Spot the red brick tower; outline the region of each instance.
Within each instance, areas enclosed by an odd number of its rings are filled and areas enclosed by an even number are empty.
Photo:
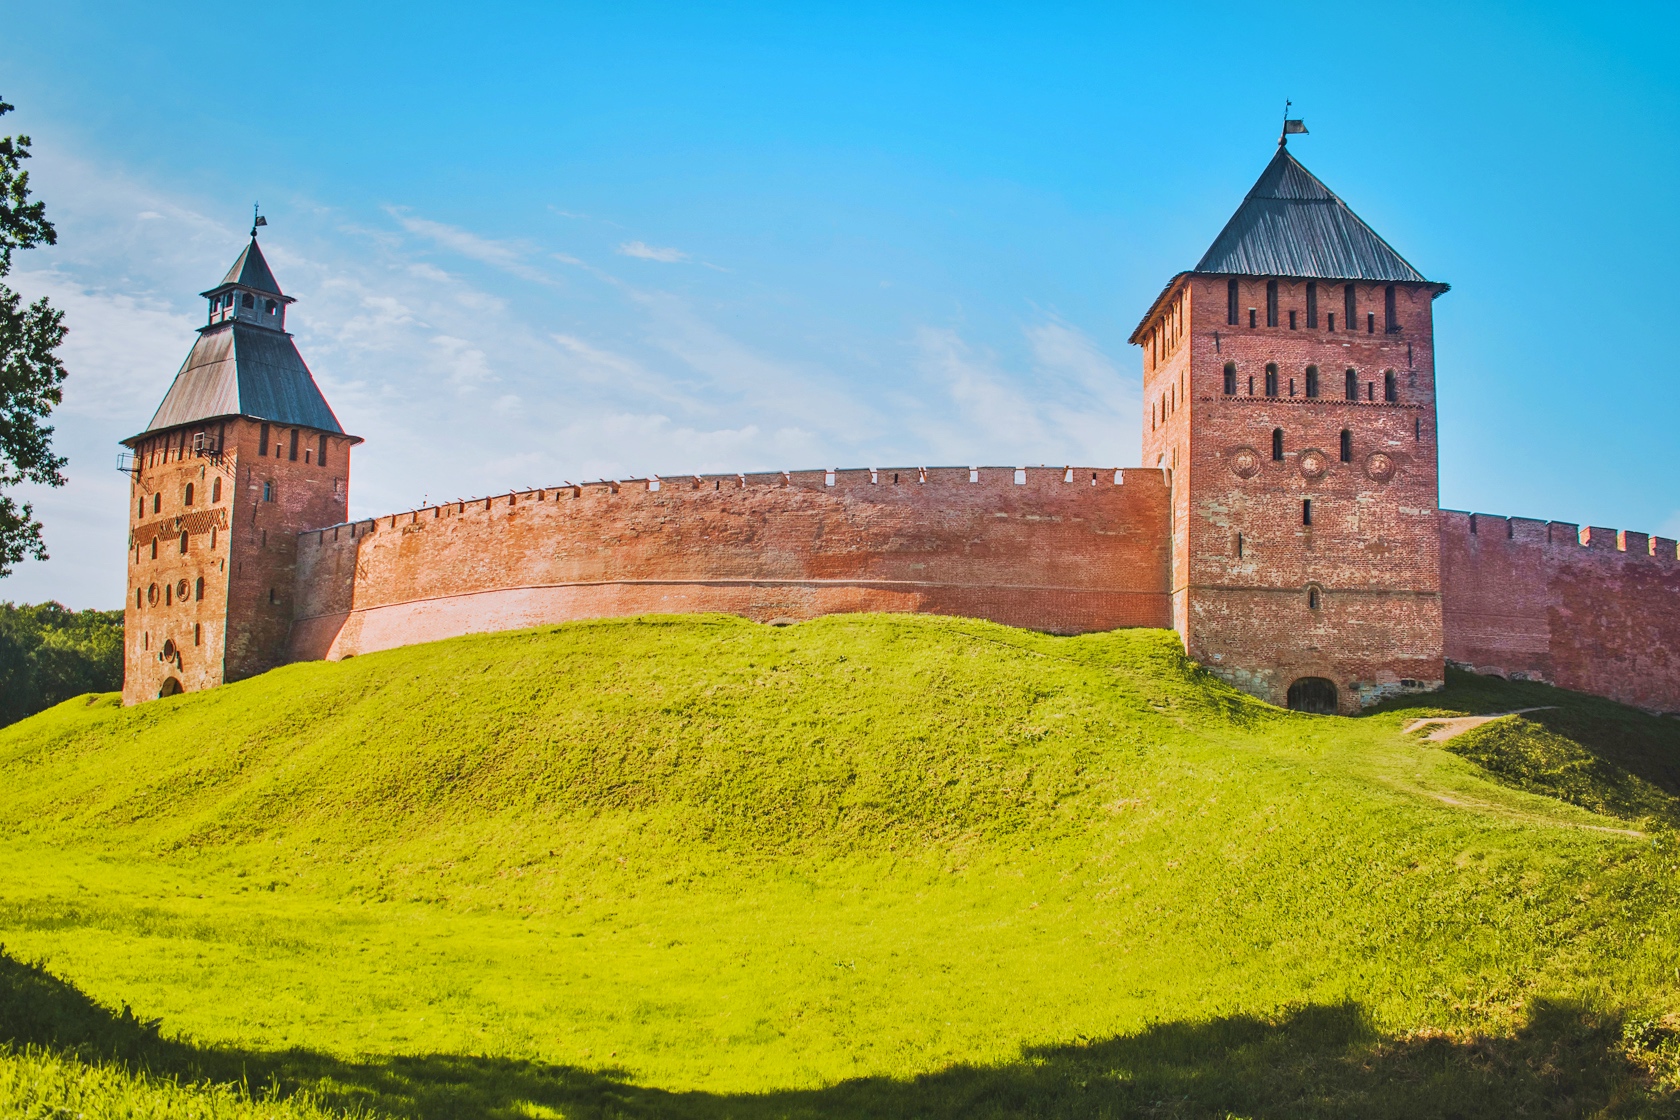
[[[1350,712],[1396,691],[1439,687],[1444,675],[1431,301],[1448,287],[1425,279],[1280,144],[1278,152],[1199,264],[1169,281],[1130,339],[1144,349],[1144,464],[1171,471],[1173,618],[1190,656],[1235,685],[1272,702],[1306,710]]]
[[[287,304],[258,246],[254,228],[251,241],[220,284],[203,294],[209,301],[208,321],[147,429],[126,440],[131,478],[129,581],[125,629],[125,703],[205,688],[258,673],[281,662],[292,618],[293,568],[297,533],[346,520],[350,448],[361,439],[344,433],[284,327]]]

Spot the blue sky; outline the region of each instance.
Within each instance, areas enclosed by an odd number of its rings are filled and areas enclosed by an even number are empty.
[[[144,427],[204,319],[199,297],[237,255],[255,198],[270,218],[263,245],[295,305],[289,323],[345,428],[366,437],[352,472],[355,515],[563,480],[837,465],[1137,463],[1139,356],[1124,340],[1164,280],[1198,259],[1271,154],[1285,96],[1312,130],[1291,149],[1424,273],[1454,286],[1436,305],[1444,506],[1680,534],[1680,398],[1673,347],[1680,303],[1680,40],[1672,7],[1144,5],[204,5],[28,4],[0,1],[0,94],[19,107],[0,127],[35,136],[34,184],[62,233],[58,247],[22,255],[12,282],[66,308],[71,379],[57,423],[71,485],[34,496],[54,555],[0,582],[0,597],[114,607],[122,601],[126,494],[115,441]]]

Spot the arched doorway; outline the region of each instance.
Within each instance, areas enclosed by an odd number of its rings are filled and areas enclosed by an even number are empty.
[[[1288,688],[1287,706],[1293,710],[1317,714],[1336,714],[1338,707],[1338,692],[1334,682],[1322,677],[1305,677],[1297,680]]]
[[[158,694],[160,698],[179,694],[184,691],[178,679],[172,676],[165,680]]]

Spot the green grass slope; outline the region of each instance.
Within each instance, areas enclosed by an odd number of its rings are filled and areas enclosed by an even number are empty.
[[[0,1060],[0,1106],[19,1099],[17,1085],[95,1078],[106,1095],[168,1093],[178,1115],[235,1116],[240,1108],[347,1109],[406,1116],[1671,1115],[1680,1099],[1680,849],[1672,838],[1680,725],[1556,690],[1457,676],[1448,691],[1359,719],[1300,716],[1253,702],[1185,662],[1171,634],[1141,630],[1059,639],[973,621],[847,615],[777,630],[718,616],[604,621],[443,642],[328,664],[295,665],[231,687],[122,709],[111,696],[75,699],[0,732],[0,1037],[20,1048]],[[1416,717],[1506,710],[1552,704],[1436,747],[1402,731]]]

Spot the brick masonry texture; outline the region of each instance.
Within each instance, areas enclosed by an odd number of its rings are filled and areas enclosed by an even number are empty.
[[[160,433],[137,444],[131,475],[129,585],[125,614],[125,703],[157,697],[171,680],[188,692],[253,675],[285,662],[293,617],[294,566],[300,529],[342,520],[347,514],[350,439],[328,435],[326,462],[318,461],[323,433],[232,418]]]
[[[724,611],[771,623],[845,611],[908,611],[968,616],[1063,633],[1168,624],[1167,487],[1160,471],[1083,468],[901,468],[828,472],[719,476],[564,487],[441,506],[303,534],[298,548],[292,658],[335,658],[448,636],[592,617],[659,612]]]
[[[1655,710],[1680,710],[1680,561],[1675,540],[1595,527],[1579,529],[1573,524],[1444,511],[1440,512],[1447,659],[1479,672],[1540,680]]]
[[[1238,278],[1238,322],[1229,322],[1227,277],[1185,276],[1142,333],[1145,373],[1144,462],[1171,471],[1174,622],[1191,656],[1242,689],[1282,705],[1293,681],[1318,676],[1335,683],[1344,713],[1399,690],[1437,688],[1443,679],[1431,303],[1437,285],[1396,285],[1397,331],[1384,330],[1385,284],[1356,284],[1357,330],[1346,331],[1344,283],[1317,281],[1317,323],[1308,319],[1308,281],[1277,278],[1277,324],[1268,326],[1266,278]],[[1273,430],[1282,432],[1281,458],[1274,459]],[[1354,400],[1345,389],[1349,370],[1355,378]]]

